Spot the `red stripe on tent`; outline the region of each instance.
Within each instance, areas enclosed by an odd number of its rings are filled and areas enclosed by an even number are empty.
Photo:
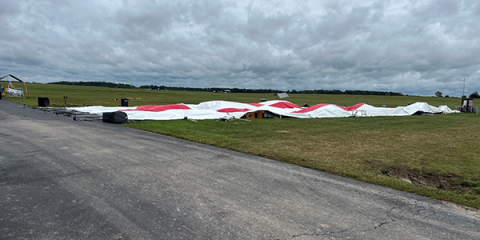
[[[146,105],[137,107],[135,110],[140,111],[146,111],[159,112],[169,110],[187,110],[191,109],[187,106],[182,104],[174,104],[170,105]]]
[[[347,111],[352,111],[356,110],[360,107],[364,105],[366,103],[360,103],[353,105],[349,107],[340,107]]]
[[[262,104],[254,103],[247,103],[250,105],[257,107],[262,107],[263,105]]]
[[[217,110],[217,112],[231,113],[234,112],[246,112],[251,110],[249,109],[245,109],[247,108],[242,109],[236,108],[225,108]]]
[[[295,104],[288,102],[278,102],[269,106],[273,107],[282,108],[284,109],[287,108],[301,108],[301,107]]]
[[[310,112],[330,104],[319,104],[315,105],[311,107],[303,109],[298,111],[294,111],[293,113],[303,113]]]
[[[293,112],[294,113],[303,113],[310,112],[325,106],[328,105],[334,105],[332,104],[317,104],[317,105],[297,111]],[[366,103],[358,103],[360,104],[356,104],[349,107],[345,107],[336,105],[333,106],[336,106],[344,110],[349,111],[353,111],[364,105]]]

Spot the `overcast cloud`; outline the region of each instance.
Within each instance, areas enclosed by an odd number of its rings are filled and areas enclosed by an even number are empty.
[[[462,96],[463,79],[466,78],[466,95],[480,90],[480,1],[474,0],[354,0],[279,1],[275,0],[253,1],[193,1],[63,0],[0,0],[0,75],[12,74],[29,82],[76,81],[106,81],[126,83],[138,86],[149,84],[190,87],[268,88],[285,90],[322,89],[395,91],[415,95],[433,95],[438,89],[445,95]]]

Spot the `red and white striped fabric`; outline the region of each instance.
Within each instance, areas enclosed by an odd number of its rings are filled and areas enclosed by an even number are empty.
[[[124,111],[128,116],[128,120],[162,120],[193,119],[197,120],[206,119],[235,118],[242,118],[246,113],[261,111],[267,112],[279,116],[299,118],[318,118],[364,116],[406,116],[418,113],[454,113],[459,111],[453,111],[446,106],[439,108],[429,105],[423,102],[412,104],[408,106],[392,108],[376,107],[363,103],[356,104],[351,106],[340,106],[332,104],[318,104],[307,108],[303,108],[293,103],[282,100],[275,100],[258,103],[242,103],[227,101],[209,101],[198,104],[147,105],[135,107],[105,107],[101,106],[70,108],[68,109],[95,114],[101,114],[105,112]]]

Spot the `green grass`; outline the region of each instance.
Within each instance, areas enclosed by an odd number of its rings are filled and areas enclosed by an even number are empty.
[[[143,121],[126,124],[128,126],[265,157],[360,180],[392,188],[415,193],[441,200],[449,201],[480,209],[480,144],[477,136],[480,131],[479,116],[475,114],[451,114],[445,115],[398,117],[335,118],[323,119],[295,119],[291,118],[273,119],[234,120],[229,122],[211,120],[195,121],[184,120],[174,121]],[[34,84],[29,84],[29,98],[13,100],[35,107],[37,96],[49,97],[51,103],[63,105],[63,95],[68,95],[67,104],[117,106],[121,103],[114,98],[131,97],[130,105],[186,103],[197,103],[210,100],[225,100],[243,102],[259,102],[261,98],[279,99],[270,94],[235,94],[196,92],[162,91],[112,89],[108,88]],[[351,105],[362,102],[376,106],[387,105],[393,107],[419,101],[426,102],[432,105],[448,105],[451,109],[460,104],[459,98],[371,96],[291,94],[287,100],[297,104],[335,103],[341,105]],[[438,181],[441,187],[431,187],[413,184],[399,178],[411,175],[415,179],[431,178]]]
[[[20,98],[9,98],[15,101],[33,107],[37,106],[37,97],[48,97],[52,106],[63,106],[65,102],[63,96],[68,96],[67,100],[67,104],[72,104],[80,106],[87,105],[120,106],[120,98],[129,98],[129,106],[156,104],[173,104],[177,103],[196,104],[204,101],[217,100],[223,100],[247,103],[256,103],[265,98],[269,100],[278,100],[278,98],[272,94],[247,94],[200,92],[178,91],[156,91],[140,89],[123,89],[99,87],[74,86],[50,84],[31,84],[27,84],[28,90],[28,95],[24,99]],[[461,104],[459,98],[443,98],[411,96],[370,96],[348,95],[293,94],[289,95],[288,101],[301,105],[305,103],[312,105],[322,103],[331,103],[341,105],[351,105],[363,102],[371,105],[378,106],[386,105],[390,107],[405,106],[411,103],[422,101],[435,106],[447,105],[452,109]],[[8,83],[4,82],[0,82],[1,85],[5,87]],[[17,88],[22,86],[19,84],[15,84]]]

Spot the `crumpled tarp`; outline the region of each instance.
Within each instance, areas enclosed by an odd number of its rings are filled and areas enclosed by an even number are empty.
[[[442,114],[458,113],[460,111],[452,110],[445,105],[438,107],[432,106],[424,102],[419,102],[405,106],[401,106],[394,108],[376,107],[363,103],[356,104],[351,106],[340,106],[332,104],[318,104],[307,108],[303,108],[293,103],[282,100],[274,100],[258,103],[242,103],[226,101],[209,101],[196,104],[149,105],[134,107],[110,107],[96,106],[68,108],[75,111],[101,115],[104,112],[122,111],[126,113],[129,120],[167,120],[190,119],[196,120],[209,119],[221,119],[242,118],[248,113],[261,111],[270,113],[276,116],[302,118],[355,117],[392,116],[407,116],[417,114]]]

